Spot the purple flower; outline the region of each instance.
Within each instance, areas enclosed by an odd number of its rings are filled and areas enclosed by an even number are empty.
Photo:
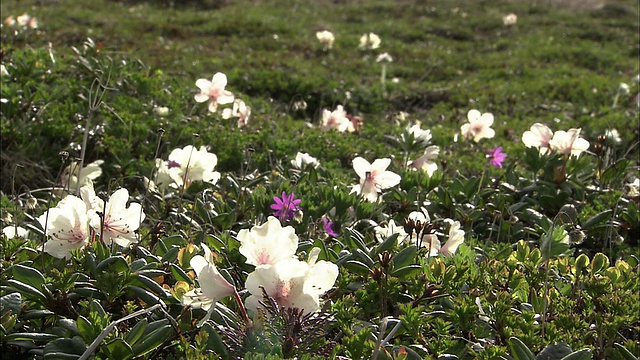
[[[502,163],[508,155],[506,153],[502,152],[502,147],[497,147],[491,150],[490,150],[488,155],[490,164],[497,167],[502,168]]]
[[[303,210],[299,206],[301,199],[295,199],[295,194],[288,195],[283,190],[281,197],[274,197],[275,204],[273,204],[269,207],[274,211],[274,215],[281,221],[289,221],[294,218],[296,210]]]
[[[324,227],[326,234],[332,237],[338,237],[339,235],[333,229],[333,225],[335,224],[331,221],[325,216],[323,216],[322,219]]]

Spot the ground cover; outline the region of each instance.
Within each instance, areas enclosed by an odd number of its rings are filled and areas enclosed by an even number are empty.
[[[638,169],[638,4],[629,0],[597,4],[562,1],[372,1],[98,2],[61,0],[45,2],[2,1],[2,181],[1,338],[4,356],[24,358],[354,358],[528,358],[633,359],[640,353]]]

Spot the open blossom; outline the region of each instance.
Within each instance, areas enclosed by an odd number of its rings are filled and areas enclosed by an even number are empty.
[[[362,49],[376,49],[380,47],[381,41],[380,37],[374,33],[370,33],[366,34],[366,33],[361,36],[360,41],[359,47]]]
[[[104,205],[104,210],[100,209],[100,212],[104,211],[102,216],[95,212],[91,215],[90,224],[97,232],[102,234],[102,240],[105,244],[109,245],[113,242],[123,247],[128,247],[130,244],[138,241],[136,231],[146,216],[140,204],[133,202],[127,208],[127,203],[129,199],[129,194],[127,189],[121,188],[112,194],[108,201]]]
[[[360,156],[353,160],[353,167],[360,178],[360,183],[352,187],[352,192],[355,192],[364,196],[366,200],[373,202],[378,201],[378,193],[381,193],[385,189],[398,185],[400,183],[401,177],[393,172],[386,170],[392,160],[388,158],[379,159],[375,160],[372,164]]]
[[[432,136],[430,129],[424,130],[420,128],[420,125],[416,124],[407,127],[401,137],[404,142],[408,141],[409,136],[412,135],[413,137],[413,142],[418,144],[425,145],[431,140]]]
[[[278,217],[281,221],[288,221],[292,220],[297,212],[302,209],[299,205],[302,199],[295,199],[295,193],[288,195],[283,190],[281,197],[275,197],[272,199],[276,202],[270,206],[273,211],[274,209],[274,216]]]
[[[424,154],[420,157],[412,161],[408,161],[408,166],[410,166],[417,170],[421,170],[426,172],[431,177],[438,167],[436,162],[432,160],[434,160],[438,157],[439,153],[439,146],[433,145],[426,148]]]
[[[182,305],[191,307],[196,309],[200,308],[208,312],[206,316],[196,324],[201,327],[210,317],[214,309],[216,302],[235,293],[235,287],[222,276],[215,265],[213,255],[210,249],[205,244],[201,244],[204,250],[204,256],[198,255],[194,256],[190,261],[190,265],[196,273],[198,282],[200,287],[192,290],[184,294],[181,300]]]
[[[326,234],[334,238],[339,236],[339,235],[334,229],[334,224],[325,214],[322,218],[323,224],[324,229]]]
[[[389,63],[393,62],[393,59],[391,55],[386,52],[385,53],[379,54],[376,58],[376,62],[389,62]]]
[[[465,231],[460,229],[461,225],[459,221],[454,221],[450,219],[445,219],[445,223],[446,222],[450,224],[448,239],[446,243],[440,248],[440,252],[443,256],[448,257],[452,256],[456,252],[458,248],[464,241]]]
[[[386,226],[375,226],[374,230],[377,240],[381,243],[394,234],[398,234],[397,243],[402,243],[410,236],[405,231],[403,226],[395,223],[396,222],[392,219],[387,222]]]
[[[71,258],[71,251],[77,249],[81,249],[88,243],[90,234],[89,219],[85,202],[81,199],[73,195],[68,195],[60,201],[56,207],[51,208],[37,219],[41,225],[49,239],[44,245],[44,251],[57,258]]]
[[[493,114],[487,113],[481,114],[476,108],[469,111],[467,115],[469,123],[462,125],[461,132],[464,137],[468,139],[472,139],[476,142],[484,138],[493,138],[495,135],[495,131],[490,126],[493,124],[494,118]]]
[[[217,164],[217,155],[208,152],[204,145],[198,150],[193,145],[189,145],[181,149],[179,148],[173,150],[166,161],[160,159],[156,159],[156,165],[157,171],[155,183],[162,189],[169,187],[177,189],[184,187],[185,189],[189,187],[193,181],[201,181],[213,184],[217,183],[220,178],[220,173],[213,170]]]
[[[266,265],[272,265],[285,259],[292,258],[295,254],[298,247],[298,238],[293,227],[290,226],[282,227],[280,222],[277,218],[270,216],[265,224],[253,226],[251,230],[245,229],[239,231],[237,237],[241,244],[239,252],[246,257],[247,263],[255,266]]]
[[[335,38],[334,35],[330,31],[324,30],[325,31],[320,31],[316,33],[316,36],[320,43],[328,49],[332,49]]]
[[[245,303],[248,310],[255,311],[263,306],[258,302],[263,298],[262,289],[282,307],[302,309],[305,314],[317,311],[320,306],[320,296],[333,287],[338,275],[338,268],[335,264],[325,261],[316,261],[320,249],[314,248],[311,252],[307,262],[292,258],[281,261],[272,266],[260,266],[248,275],[245,285],[250,294]]]
[[[553,132],[550,128],[543,124],[539,123],[536,123],[531,126],[530,130],[524,132],[522,136],[522,142],[528,147],[535,147],[539,148],[541,155],[547,152],[549,148],[549,144],[553,136]]]
[[[78,161],[73,161],[63,170],[61,178],[63,187],[64,187],[74,192],[78,185],[82,187],[90,181],[97,179],[102,173],[101,165],[105,162],[102,160],[97,160],[87,165],[80,170]]]
[[[23,227],[12,225],[11,225],[4,227],[2,230],[2,234],[4,234],[7,238],[8,239],[12,239],[20,237],[25,239],[28,237],[29,231],[23,228]]]
[[[1,65],[0,66],[0,77],[9,77],[10,75],[6,68],[4,64],[3,64]]]
[[[590,145],[588,141],[580,137],[580,129],[573,128],[568,131],[556,131],[549,143],[551,149],[559,153],[567,155],[572,155],[578,157],[582,152],[587,150]]]
[[[516,14],[512,13],[508,14],[503,17],[503,24],[506,26],[516,25],[518,18]]]
[[[322,121],[322,129],[327,130],[334,129],[340,132],[348,131],[351,132],[356,131],[351,121],[347,116],[347,114],[342,105],[338,105],[334,111],[330,111],[326,109],[323,110]]]
[[[292,166],[298,169],[303,169],[308,166],[315,168],[319,167],[320,163],[319,162],[315,157],[311,156],[307,153],[305,153],[297,152],[295,160],[291,160],[291,162]]]
[[[216,112],[218,104],[228,104],[234,101],[234,94],[225,89],[227,82],[227,78],[225,74],[218,72],[213,77],[211,81],[204,79],[198,79],[196,82],[196,86],[202,91],[194,97],[197,102],[209,102],[208,108],[209,112]]]
[[[489,161],[490,164],[497,167],[502,168],[502,163],[508,155],[506,153],[502,152],[502,147],[497,147],[491,150],[490,150],[488,155]]]
[[[234,117],[238,118],[237,124],[239,128],[244,127],[248,123],[251,112],[251,108],[247,106],[243,100],[236,98],[233,103],[233,108],[225,108],[222,113],[222,118],[227,119]]]

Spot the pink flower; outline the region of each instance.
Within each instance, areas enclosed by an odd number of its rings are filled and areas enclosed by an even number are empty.
[[[200,103],[201,102],[209,101],[209,106],[208,108],[209,112],[216,112],[218,104],[228,104],[234,102],[234,94],[224,89],[227,84],[227,78],[225,74],[218,72],[213,77],[211,81],[204,79],[198,79],[196,82],[196,86],[200,89],[201,93],[195,95],[195,100]]]
[[[323,224],[326,234],[334,238],[340,236],[333,230],[333,226],[335,224],[331,221],[325,216],[322,217]]]
[[[281,197],[275,197],[272,199],[276,202],[270,206],[272,210],[275,210],[274,215],[281,221],[286,221],[291,220],[294,218],[296,211],[301,210],[299,206],[301,199],[295,199],[295,194],[288,195],[283,190]]]
[[[502,147],[497,147],[491,150],[490,150],[488,155],[490,164],[497,167],[502,168],[502,163],[508,155],[506,153],[502,152]]]

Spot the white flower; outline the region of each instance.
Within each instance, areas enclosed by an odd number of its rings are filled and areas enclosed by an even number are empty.
[[[153,112],[157,115],[161,117],[164,117],[168,115],[169,113],[169,108],[167,107],[159,107],[157,106],[153,108]]]
[[[214,309],[215,303],[220,300],[235,293],[235,287],[222,276],[215,265],[213,255],[210,249],[203,243],[202,246],[204,250],[204,256],[196,255],[191,259],[190,264],[196,273],[198,282],[201,287],[192,290],[184,294],[181,300],[182,305],[191,307],[196,309],[200,308],[207,311],[207,315],[196,324],[201,327],[210,317]]]
[[[556,131],[553,136],[553,137],[549,143],[551,149],[559,153],[567,155],[572,155],[578,157],[582,152],[587,150],[590,145],[588,141],[580,137],[581,128],[573,128],[568,131]]]
[[[101,165],[105,162],[102,160],[97,160],[83,167],[80,173],[80,179],[78,179],[79,167],[79,162],[73,161],[63,170],[62,177],[62,183],[64,187],[70,190],[75,190],[78,185],[83,186],[87,184],[90,181],[97,179],[102,173]]]
[[[381,193],[385,189],[395,186],[400,183],[401,177],[398,175],[385,169],[392,163],[390,158],[377,159],[371,165],[368,161],[361,157],[358,157],[353,160],[353,167],[360,178],[360,183],[353,186],[352,191],[364,196],[366,200],[374,202],[378,200],[378,193]]]
[[[409,236],[405,231],[403,225],[397,225],[393,219],[388,221],[387,226],[375,226],[374,230],[376,237],[380,243],[384,242],[388,238],[394,234],[398,234],[397,243],[400,244],[404,242]]]
[[[326,109],[323,110],[322,127],[324,130],[335,129],[341,132],[347,131],[351,132],[355,131],[355,130],[351,121],[347,116],[347,114],[342,105],[338,105],[334,111],[332,112]]]
[[[467,115],[469,122],[461,127],[461,132],[464,137],[468,139],[472,139],[476,142],[484,138],[493,138],[495,134],[494,130],[490,128],[494,120],[493,114],[487,113],[481,114],[477,109],[471,109]]]
[[[408,161],[408,165],[418,170],[422,170],[426,172],[431,177],[438,168],[437,164],[434,160],[438,157],[439,153],[439,146],[433,145],[426,148],[424,154],[420,157],[412,161]]]
[[[239,252],[246,257],[247,263],[255,266],[266,265],[273,265],[280,261],[292,258],[295,254],[298,247],[298,238],[293,227],[287,226],[283,228],[279,220],[273,216],[269,216],[267,222],[261,225],[252,227],[252,230],[244,229],[239,231],[237,237],[241,244]]]
[[[381,61],[390,62],[388,63],[393,62],[393,58],[386,52],[385,53],[379,54],[376,59],[376,62],[383,62]]]
[[[338,275],[338,268],[335,264],[325,261],[316,262],[319,250],[312,250],[308,262],[301,261],[293,258],[283,260],[271,266],[258,266],[247,278],[245,286],[252,295],[245,302],[247,310],[255,311],[262,307],[259,303],[263,298],[262,289],[282,307],[300,309],[307,313],[316,312],[319,308],[320,302],[319,297],[332,287]]]
[[[198,79],[196,82],[196,86],[202,91],[194,97],[197,102],[209,102],[208,110],[213,113],[217,111],[218,104],[228,104],[234,102],[234,94],[225,89],[227,82],[227,78],[225,74],[218,72],[213,77],[211,81],[204,79]]]
[[[51,208],[37,219],[41,225],[49,239],[44,245],[44,251],[57,258],[71,258],[71,251],[77,249],[83,248],[88,242],[90,234],[89,223],[89,219],[85,202],[79,198],[73,195],[68,195],[61,200],[55,208]]]
[[[617,144],[621,143],[622,140],[619,133],[617,129],[607,129],[605,132],[605,137],[615,144]]]
[[[28,237],[29,231],[19,226],[9,225],[11,226],[7,226],[2,229],[2,233],[8,238],[6,239],[12,239],[20,237],[25,239]]]
[[[409,135],[413,135],[413,142],[418,144],[425,145],[431,140],[432,136],[430,130],[422,130],[418,124],[414,124],[413,126],[407,126],[404,133],[401,136],[402,140],[406,142]]]
[[[324,30],[325,31],[320,31],[316,33],[316,36],[320,43],[328,49],[332,49],[335,38],[334,35],[330,31]]]
[[[297,152],[295,160],[291,160],[291,165],[297,169],[303,169],[308,166],[310,166],[314,168],[318,168],[320,164],[318,160],[314,157],[309,155],[308,153],[305,153]]]
[[[624,83],[620,83],[619,86],[619,91],[623,93],[624,94],[629,94],[630,92],[630,88],[628,84]]]
[[[233,109],[225,108],[222,113],[222,117],[225,119],[228,119],[232,117],[237,117],[238,119],[237,124],[239,128],[245,126],[248,122],[249,118],[251,114],[251,108],[247,106],[243,100],[236,98],[233,103]]]
[[[366,34],[366,33],[362,35],[360,39],[360,43],[359,47],[362,49],[375,49],[379,48],[381,41],[380,37],[374,33],[370,33]]]
[[[4,64],[0,65],[0,77],[9,77],[10,75],[5,66],[6,65],[2,65]]]
[[[635,178],[634,182],[627,183],[625,187],[626,191],[626,197],[630,198],[634,198],[640,196],[640,178]]]
[[[217,155],[208,152],[204,145],[198,151],[193,145],[189,145],[181,149],[179,148],[173,150],[169,156],[166,162],[156,158],[156,166],[158,170],[156,177],[156,183],[163,189],[170,187],[179,189],[180,187],[188,188],[193,181],[201,181],[216,184],[221,176],[219,172],[213,171],[217,163]]]
[[[449,219],[445,219],[445,222],[449,222],[450,226],[448,240],[439,250],[442,255],[446,257],[453,256],[459,247],[464,241],[465,231],[460,229],[460,222]]]
[[[518,18],[516,14],[512,13],[509,14],[504,16],[503,19],[503,24],[506,26],[516,25]]]
[[[522,136],[522,141],[525,146],[530,147],[535,147],[539,148],[540,153],[543,154],[547,152],[549,148],[549,144],[553,136],[553,132],[550,128],[543,124],[539,123],[536,123],[531,126],[530,130],[524,132]]]
[[[129,199],[129,194],[127,189],[122,188],[114,192],[104,206],[104,213],[102,217],[97,213],[93,213],[89,224],[95,229],[97,233],[102,232],[102,240],[107,246],[113,242],[123,247],[127,247],[132,243],[138,242],[136,231],[146,216],[139,203],[130,203],[129,207],[126,206]]]

